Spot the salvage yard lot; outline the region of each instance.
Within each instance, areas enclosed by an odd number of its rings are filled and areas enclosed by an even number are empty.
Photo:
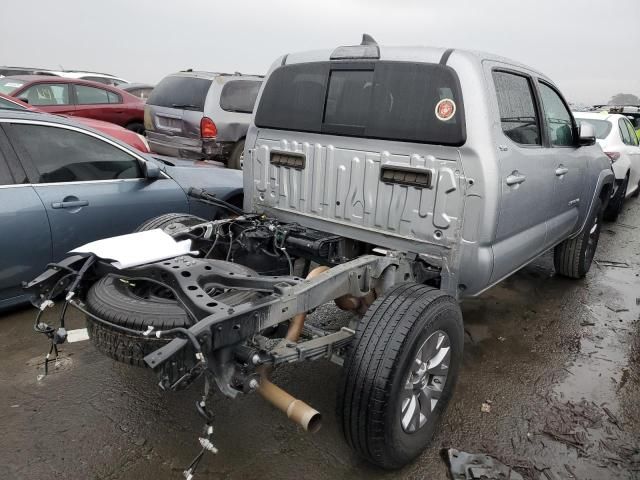
[[[479,298],[462,303],[467,336],[461,376],[444,421],[428,450],[413,464],[399,472],[387,473],[370,467],[351,452],[340,435],[334,412],[338,367],[323,361],[277,371],[274,380],[324,413],[324,428],[316,435],[305,433],[254,394],[234,402],[216,394],[213,409],[216,416],[214,439],[222,454],[207,457],[200,470],[201,478],[217,479],[448,478],[440,454],[441,447],[450,447],[476,453],[487,453],[516,468],[525,478],[632,479],[640,477],[640,454],[637,440],[640,436],[640,277],[640,201],[629,201],[617,223],[604,225],[595,264],[585,280],[576,282],[554,276],[551,256],[547,254]],[[3,315],[0,357],[0,421],[2,425],[0,479],[153,479],[178,478],[197,450],[195,433],[202,427],[193,407],[201,389],[169,394],[160,392],[151,372],[116,363],[97,352],[89,342],[63,346],[63,357],[57,369],[38,382],[47,342],[32,332],[33,309],[24,309]],[[312,321],[322,322],[342,314],[327,306],[317,310]],[[71,328],[83,326],[80,317],[74,316]]]

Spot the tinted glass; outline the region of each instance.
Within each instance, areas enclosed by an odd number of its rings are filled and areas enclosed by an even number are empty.
[[[0,97],[0,109],[11,110],[26,110],[26,107],[23,106],[15,103],[4,98]]]
[[[3,155],[0,151],[0,185],[6,185],[13,184],[14,180],[12,176],[8,166]]]
[[[343,67],[331,69],[330,63],[297,64],[280,67],[272,73],[265,87],[256,114],[256,124],[261,127],[395,140],[451,145],[460,145],[464,143],[464,129],[462,101],[456,75],[450,68],[439,65],[381,61],[371,63],[369,68],[363,70],[361,65],[353,69]],[[455,112],[447,119],[440,120],[435,112],[438,102],[444,99],[451,100],[450,104],[455,104]]]
[[[629,133],[631,143],[630,144],[634,146],[638,146],[638,138],[636,133],[633,127],[628,119],[625,119],[624,122],[625,123]]]
[[[19,94],[19,99],[24,100],[31,105],[36,106],[69,105],[69,84],[35,84]]]
[[[580,124],[585,123],[591,124],[594,128],[596,133],[596,139],[603,139],[607,137],[611,131],[612,127],[611,123],[609,121],[605,120],[590,119],[578,118],[576,120],[579,126]]]
[[[100,88],[91,87],[82,85],[75,85],[75,88],[77,100],[77,104],[82,105],[100,104],[117,103],[115,102],[110,102],[109,92]]]
[[[223,110],[242,113],[252,113],[260,87],[262,82],[258,81],[240,80],[226,82],[222,90],[220,100],[220,105]]]
[[[364,130],[371,105],[371,98],[373,90],[374,70],[349,71],[345,70],[331,71],[325,109],[324,122],[329,124],[360,127]]]
[[[153,88],[141,87],[142,88],[127,89],[126,91],[132,95],[133,95],[144,100],[148,98]]]
[[[10,129],[10,134],[13,141],[17,141],[28,154],[40,176],[39,183],[47,183],[104,180],[138,178],[142,177],[140,165],[134,157],[114,146],[94,137],[74,131],[60,128],[36,125],[20,124],[11,124]]]
[[[367,136],[379,138],[402,140],[447,145],[462,145],[465,140],[463,102],[457,77],[452,69],[436,64],[416,64],[396,62],[380,62],[376,65],[370,113],[367,130]],[[436,115],[436,109],[440,101],[450,99],[455,107],[455,111],[448,119],[443,120]]]
[[[624,122],[623,119],[619,119],[618,124],[621,138],[622,138],[623,143],[627,145],[631,145],[631,138]]]
[[[326,86],[329,70],[329,63],[310,63],[308,64],[295,64],[278,68],[271,74],[262,94],[259,106],[256,112],[256,125],[264,127],[279,129],[319,132],[321,127]]]
[[[539,120],[529,79],[523,76],[506,72],[494,71],[493,76],[499,108],[502,129],[506,136],[518,144],[527,145],[541,145],[541,139],[539,125]]]
[[[17,89],[23,86],[26,82],[9,78],[0,78],[0,93],[7,94],[11,93]]]
[[[169,76],[162,80],[153,90],[147,101],[148,104],[153,105],[199,111],[203,111],[206,96],[211,85],[212,81],[208,79],[178,76]]]
[[[574,146],[576,142],[574,137],[573,120],[570,112],[557,92],[546,84],[540,83],[540,89],[541,99],[544,110],[550,141],[553,146]]]

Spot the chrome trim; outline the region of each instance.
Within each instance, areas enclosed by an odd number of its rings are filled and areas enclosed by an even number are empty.
[[[30,184],[26,184],[22,183],[23,184],[16,184],[4,185],[0,185],[0,189],[16,188],[21,187],[31,187],[34,185]]]

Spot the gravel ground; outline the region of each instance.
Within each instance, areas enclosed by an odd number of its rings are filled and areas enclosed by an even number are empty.
[[[217,456],[207,455],[196,478],[209,479],[392,479],[447,479],[441,449],[451,447],[473,453],[487,453],[512,466],[527,479],[640,479],[640,200],[631,200],[617,223],[605,225],[593,268],[585,280],[572,281],[554,276],[550,254],[546,255],[485,294],[463,304],[467,336],[463,367],[455,395],[431,447],[414,463],[399,472],[383,472],[364,463],[349,450],[340,435],[334,412],[339,367],[322,361],[278,370],[274,381],[324,413],[324,427],[315,436],[302,431],[254,394],[232,401],[216,395],[214,441],[220,451]],[[88,341],[64,346],[62,362],[48,377],[38,380],[47,342],[30,331],[34,312],[25,308],[0,317],[0,427],[0,479],[177,479],[196,451],[201,422],[193,410],[200,388],[178,393],[160,393],[150,372],[118,364],[99,354]],[[314,312],[314,322],[331,324],[340,313],[328,305]],[[71,328],[83,326],[78,316],[71,320]],[[606,261],[624,262],[628,265],[609,266]],[[490,412],[482,412],[483,402],[490,406]]]

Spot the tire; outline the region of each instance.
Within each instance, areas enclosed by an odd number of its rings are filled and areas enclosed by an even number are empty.
[[[627,175],[620,186],[617,190],[613,198],[610,199],[609,203],[606,208],[603,215],[603,219],[607,221],[616,221],[623,208],[624,203],[628,186],[629,176]]]
[[[242,170],[242,164],[244,151],[245,141],[243,138],[242,140],[238,141],[234,147],[230,156],[227,162],[227,168]]]
[[[554,252],[554,266],[557,274],[567,277],[576,279],[583,278],[588,272],[591,266],[598,242],[600,233],[603,214],[602,201],[598,198],[590,217],[587,221],[583,231],[577,237],[567,239],[555,247]]]
[[[106,276],[97,281],[88,291],[86,305],[90,313],[117,325],[144,332],[151,325],[156,330],[178,327],[190,327],[193,322],[169,292],[152,284],[145,289],[140,281],[134,288],[131,282],[126,282],[111,276]],[[143,337],[123,333],[113,328],[94,321],[90,316],[86,320],[89,337],[96,348],[103,353],[117,361],[136,366],[145,367],[144,357],[170,341],[170,339],[159,339],[153,336]],[[256,297],[257,293],[249,291],[231,291],[219,294],[215,298],[230,306],[235,306]],[[252,269],[234,264],[229,264],[234,272],[240,274],[255,274]],[[190,355],[189,349],[183,349],[183,355]]]
[[[169,233],[174,229],[196,225],[207,221],[194,215],[179,213],[168,213],[150,219],[138,226],[134,232],[138,232],[156,229],[161,229]]]
[[[354,340],[349,349],[342,376],[337,405],[339,422],[347,443],[359,454],[371,463],[386,469],[400,469],[420,454],[428,445],[452,395],[461,364],[464,338],[462,315],[456,300],[435,288],[413,283],[406,283],[397,286],[374,302],[358,325]],[[432,377],[428,371],[414,371],[417,367],[416,356],[427,339],[433,341],[444,332],[449,342],[448,366],[444,379]],[[434,409],[422,396],[413,398],[413,394],[422,392],[429,386],[433,387],[423,392],[433,392],[438,387],[439,398]],[[433,408],[423,419],[420,413],[410,415],[411,407],[421,407],[420,398],[424,402],[422,406]],[[427,385],[418,381],[420,374]],[[439,388],[435,380],[440,380]],[[446,355],[442,363],[447,361]]]
[[[145,135],[145,131],[144,124],[140,122],[132,122],[128,124],[127,124],[125,128],[141,135]]]

